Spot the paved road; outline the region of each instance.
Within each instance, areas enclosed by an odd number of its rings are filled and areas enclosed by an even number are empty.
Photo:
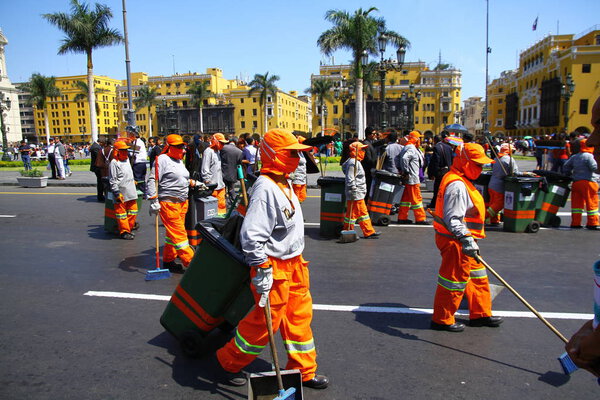
[[[180,278],[150,282],[143,281],[146,270],[153,267],[153,226],[144,204],[140,217],[142,228],[134,241],[122,241],[102,232],[103,204],[96,203],[93,188],[51,187],[39,190],[8,187],[0,187],[0,250],[3,254],[0,272],[1,358],[0,399],[245,399],[246,388],[232,388],[214,383],[209,360],[190,360],[182,354],[177,343],[158,323],[166,301],[84,296],[90,290],[170,296]],[[597,399],[600,388],[589,374],[579,371],[569,378],[563,376],[556,358],[563,352],[563,343],[537,320],[512,313],[527,311],[506,289],[495,299],[494,310],[501,315],[510,315],[499,329],[469,328],[457,335],[427,329],[440,259],[434,244],[432,227],[384,226],[381,241],[364,240],[344,245],[318,237],[319,190],[309,190],[309,197],[303,206],[307,223],[305,258],[311,261],[311,288],[316,306],[313,327],[318,350],[319,371],[331,377],[332,385],[325,391],[304,390],[306,399],[466,399],[483,398],[506,399]],[[483,256],[540,311],[561,313],[550,321],[569,337],[592,311],[591,265],[598,257],[598,232],[543,229],[536,234],[514,234],[492,229],[481,245]],[[269,369],[267,351],[247,370],[262,371]],[[210,337],[216,346],[228,338],[220,333]],[[569,216],[563,216],[563,225],[569,225]],[[409,312],[406,307],[425,310]]]

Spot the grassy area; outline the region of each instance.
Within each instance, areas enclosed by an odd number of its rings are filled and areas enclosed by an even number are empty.
[[[89,165],[69,165],[71,171],[89,171],[90,166]],[[17,167],[0,167],[0,171],[19,171],[23,169],[22,162],[21,165]],[[46,171],[47,173],[51,172],[47,170],[45,164],[42,166],[33,166],[33,168],[37,168],[39,170]]]

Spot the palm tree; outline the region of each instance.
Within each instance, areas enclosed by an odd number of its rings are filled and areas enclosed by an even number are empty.
[[[157,101],[156,99],[158,94],[156,88],[151,88],[147,85],[143,85],[138,91],[138,95],[134,98],[133,102],[137,108],[147,107],[148,111],[149,130],[148,133],[149,136],[153,136],[152,125],[152,119],[151,108]]]
[[[49,144],[50,134],[50,129],[47,108],[47,100],[52,97],[57,97],[61,95],[59,90],[55,84],[56,82],[55,77],[47,77],[35,72],[26,84],[22,86],[23,90],[30,93],[28,104],[33,106],[38,110],[43,110],[46,138],[46,143]]]
[[[320,104],[321,108],[321,131],[324,135],[325,124],[324,115],[325,102],[328,101],[332,102],[333,100],[331,90],[333,89],[334,83],[332,80],[324,78],[319,78],[312,81],[311,87],[305,90],[305,93],[311,94],[312,96],[316,96],[318,104]]]
[[[248,92],[248,97],[250,97],[255,93],[259,93],[259,103],[262,107],[264,104],[264,133],[268,132],[268,121],[267,108],[266,101],[269,94],[273,97],[275,97],[277,93],[278,89],[275,83],[277,81],[280,79],[278,75],[273,75],[269,76],[269,72],[263,75],[259,74],[254,74],[254,79],[249,83],[250,89]]]
[[[73,99],[74,102],[78,102],[84,100],[88,100],[89,92],[88,84],[84,81],[76,81],[73,85],[74,88],[79,90],[79,93],[76,94]],[[110,91],[103,88],[95,89],[94,94],[95,95],[99,93],[105,93]],[[100,107],[96,102],[96,114],[100,114]]]
[[[58,13],[42,14],[44,18],[64,32],[65,36],[57,54],[65,54],[70,52],[86,54],[87,60],[88,100],[90,112],[92,135],[92,140],[96,141],[98,137],[98,131],[94,89],[92,53],[94,49],[110,46],[123,42],[123,37],[117,30],[108,28],[108,23],[112,16],[112,12],[108,6],[96,3],[93,11],[88,5],[77,0],[71,0],[71,13]]]
[[[192,96],[191,100],[193,106],[198,108],[199,112],[199,126],[200,134],[204,133],[203,132],[203,116],[202,109],[204,105],[204,101],[209,98],[215,95],[210,91],[209,86],[209,81],[204,81],[195,83],[188,89],[187,93]]]
[[[371,12],[378,10],[374,6],[366,10],[360,8],[351,15],[347,11],[337,10],[328,10],[324,18],[335,26],[322,33],[318,39],[317,44],[325,55],[331,55],[335,50],[342,49],[350,50],[353,57],[352,61],[356,79],[356,100],[357,132],[362,139],[364,134],[365,122],[363,103],[363,67],[360,59],[366,54],[378,55],[377,37],[383,35],[386,41],[396,47],[409,45],[409,41],[396,32],[387,30],[384,19],[371,16]]]

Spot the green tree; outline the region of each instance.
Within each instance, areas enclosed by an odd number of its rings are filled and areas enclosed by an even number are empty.
[[[269,72],[263,75],[259,74],[255,74],[253,80],[249,83],[250,89],[248,92],[248,97],[250,97],[257,92],[259,96],[259,104],[264,107],[264,133],[268,132],[268,116],[267,99],[268,95],[275,97],[277,93],[278,89],[275,83],[280,79],[278,75],[273,75],[269,76]]]
[[[356,124],[359,137],[363,138],[365,125],[363,90],[363,67],[360,60],[366,53],[376,56],[378,52],[377,39],[380,35],[384,35],[386,42],[396,47],[409,46],[409,41],[399,34],[386,28],[384,19],[371,16],[372,11],[378,11],[374,6],[366,10],[359,8],[352,15],[346,11],[338,10],[330,10],[326,12],[325,19],[333,24],[333,27],[323,32],[317,40],[317,44],[323,53],[328,56],[338,49],[348,50],[352,52],[352,62],[356,80]]]
[[[76,53],[84,53],[87,58],[88,101],[89,105],[92,134],[92,141],[98,140],[98,131],[93,78],[93,62],[92,55],[94,49],[115,45],[123,42],[123,37],[117,30],[109,28],[108,24],[113,15],[108,6],[96,3],[93,10],[88,4],[81,3],[77,0],[71,0],[71,14],[63,13],[64,12],[43,14],[44,18],[64,32],[65,36],[57,54]]]
[[[151,110],[152,106],[156,104],[157,98],[158,93],[156,88],[151,88],[147,85],[143,85],[137,92],[137,96],[132,100],[136,108],[140,108],[147,107],[148,111],[148,119],[149,125],[148,136],[153,136],[152,125],[152,115]]]
[[[201,135],[203,132],[203,116],[202,109],[204,105],[205,100],[209,98],[214,97],[214,94],[210,91],[209,86],[209,81],[204,81],[195,83],[188,89],[187,93],[191,95],[191,101],[193,106],[198,108],[199,114],[199,128]]]
[[[321,107],[320,113],[321,115],[320,121],[321,131],[324,133],[326,123],[324,115],[324,110],[326,102],[327,101],[333,102],[332,91],[334,84],[332,80],[324,78],[317,78],[311,82],[311,87],[305,90],[305,93],[311,94],[311,95],[316,97],[318,103]]]
[[[50,134],[50,130],[47,106],[48,99],[52,97],[59,97],[61,94],[59,90],[56,86],[56,82],[55,77],[47,77],[35,72],[30,78],[28,82],[21,86],[22,90],[30,93],[28,104],[43,112],[46,137],[46,143],[49,144]]]

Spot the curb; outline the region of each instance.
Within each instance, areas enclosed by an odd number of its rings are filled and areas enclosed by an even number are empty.
[[[51,185],[50,183],[45,187],[96,187],[96,183],[72,183],[54,183],[54,181]],[[0,186],[20,186],[18,183],[6,182],[0,182]]]

